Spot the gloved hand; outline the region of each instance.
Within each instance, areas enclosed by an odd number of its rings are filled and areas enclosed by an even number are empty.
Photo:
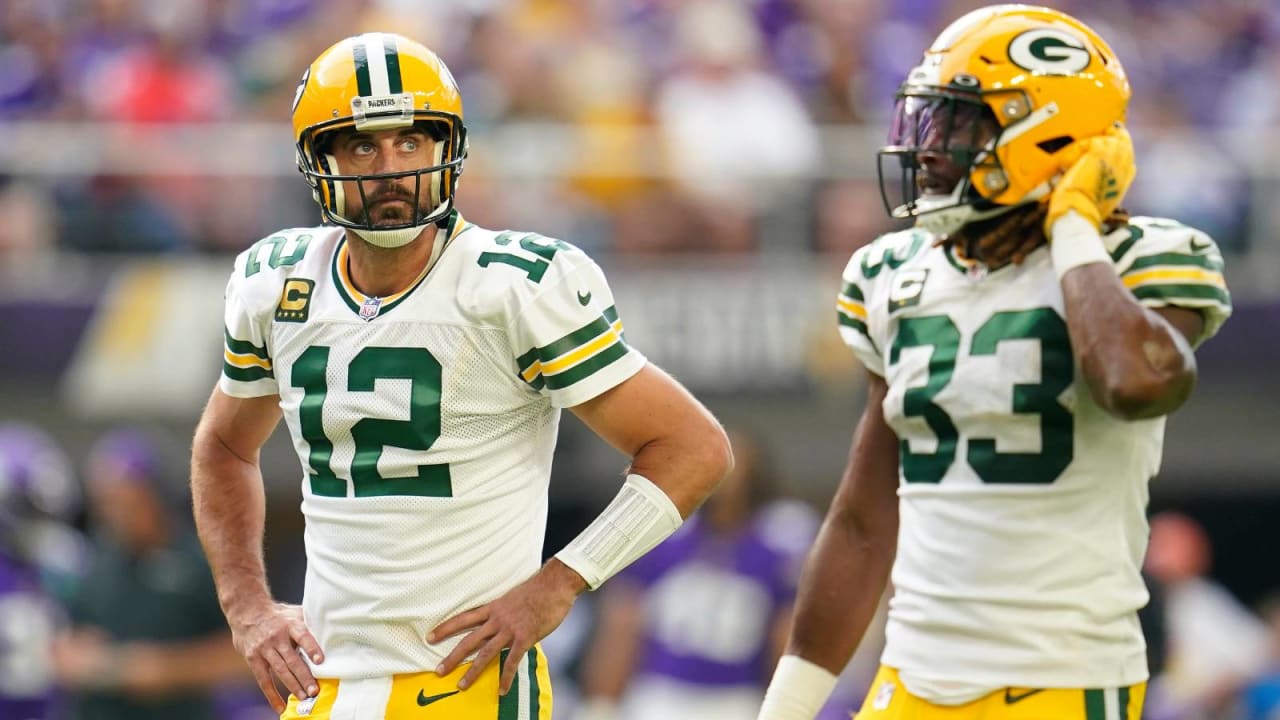
[[[1074,210],[1097,229],[1101,228],[1102,222],[1118,209],[1136,174],[1136,166],[1132,141],[1126,129],[1118,123],[1104,134],[1076,141],[1059,152],[1060,166],[1063,172],[1050,195],[1044,225],[1046,235],[1052,240],[1052,228],[1056,220],[1070,210]]]

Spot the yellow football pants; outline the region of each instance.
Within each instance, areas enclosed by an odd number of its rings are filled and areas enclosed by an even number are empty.
[[[1101,689],[1044,689],[1009,687],[962,705],[948,706],[934,704],[910,694],[901,683],[896,669],[882,665],[860,710],[854,717],[858,720],[1140,720],[1147,683],[1125,687]]]
[[[539,645],[528,651],[508,694],[504,696],[498,694],[501,662],[491,663],[469,689],[459,692],[456,685],[471,665],[466,662],[444,677],[428,672],[358,680],[318,679],[319,693],[316,698],[301,701],[291,696],[281,720],[428,720],[551,720],[552,690],[545,657]]]

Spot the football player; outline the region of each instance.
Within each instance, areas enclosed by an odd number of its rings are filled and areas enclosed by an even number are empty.
[[[1130,90],[1117,56],[1093,30],[1061,12],[1019,4],[974,10],[945,29],[901,87],[883,166],[903,169],[905,197],[888,201],[895,216],[915,219],[915,228],[879,238],[852,256],[837,303],[840,332],[870,373],[866,408],[853,437],[849,463],[803,575],[792,634],[758,716],[763,720],[811,719],[862,635],[890,574],[894,588],[881,667],[858,716],[862,720],[917,718],[1138,718],[1148,672],[1136,610],[1147,601],[1140,570],[1147,539],[1147,482],[1158,471],[1165,417],[1184,403],[1196,379],[1193,348],[1213,335],[1231,311],[1220,255],[1210,237],[1173,220],[1126,216],[1117,209],[1136,171],[1124,121]]]
[[[630,345],[603,273],[573,245],[530,232],[492,231],[468,223],[455,208],[455,193],[468,147],[456,82],[436,54],[405,36],[371,32],[343,40],[323,52],[304,74],[293,105],[298,165],[313,189],[326,225],[274,233],[239,256],[226,289],[224,369],[195,435],[191,472],[196,518],[234,637],[269,701],[287,718],[549,718],[551,696],[545,659],[537,642],[559,624],[580,592],[595,587],[673,532],[730,468],[732,458],[723,429],[695,399]],[[614,502],[556,557],[540,567],[552,457],[562,407],[632,459],[629,472]],[[262,555],[264,499],[257,453],[283,415],[305,472],[301,484],[308,566],[302,607],[276,604],[265,582]],[[271,676],[292,694],[286,709]]]

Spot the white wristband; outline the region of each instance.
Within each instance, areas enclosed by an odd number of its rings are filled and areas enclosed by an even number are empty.
[[[606,580],[646,553],[673,533],[684,522],[679,511],[663,491],[642,475],[631,474],[608,507],[580,534],[556,555],[559,560],[582,576],[590,589],[595,590]]]
[[[812,720],[822,708],[837,683],[837,677],[826,669],[796,655],[784,655],[780,660],[769,685],[757,720]]]
[[[1070,270],[1083,265],[1100,262],[1104,262],[1111,266],[1112,261],[1098,231],[1090,222],[1073,210],[1069,210],[1053,223],[1050,234],[1052,239],[1050,245],[1051,261],[1059,280]]]

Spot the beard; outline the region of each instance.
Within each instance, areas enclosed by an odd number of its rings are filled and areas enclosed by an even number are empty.
[[[348,220],[359,223],[367,223],[375,227],[382,226],[386,227],[410,224],[429,214],[433,208],[426,199],[415,197],[413,191],[397,184],[391,183],[366,194],[367,207],[359,204],[359,194],[348,195],[348,207],[345,215]]]

